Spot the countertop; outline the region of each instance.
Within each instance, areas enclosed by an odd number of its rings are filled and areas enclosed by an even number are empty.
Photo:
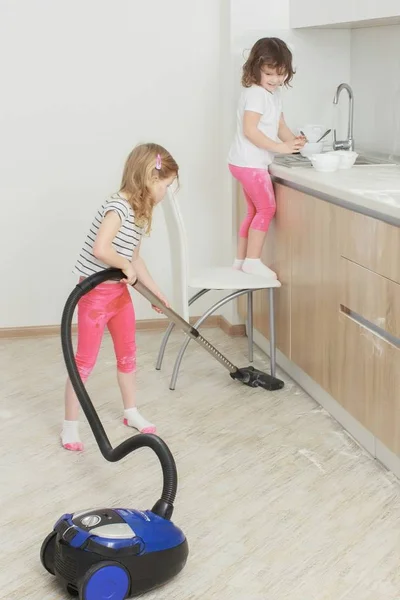
[[[351,168],[330,173],[317,172],[314,168],[287,167],[274,163],[270,165],[269,170],[273,179],[302,191],[358,212],[370,215],[400,227],[400,165],[358,165]]]

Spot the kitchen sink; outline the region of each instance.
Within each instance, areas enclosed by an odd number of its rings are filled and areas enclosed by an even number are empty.
[[[366,155],[359,155],[355,161],[355,165],[391,165],[395,164],[394,162],[382,159],[375,158],[364,156]]]
[[[311,161],[307,157],[303,157],[301,154],[297,154],[285,155],[276,155],[274,161],[276,164],[290,168],[295,167],[312,168]],[[397,164],[393,162],[382,158],[377,158],[360,154],[357,158],[354,166],[370,166],[375,165],[379,166],[392,165]]]

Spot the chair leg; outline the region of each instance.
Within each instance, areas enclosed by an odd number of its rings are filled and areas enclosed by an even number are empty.
[[[158,355],[156,365],[156,370],[161,370],[161,368],[166,348],[168,341],[174,327],[174,323],[170,323],[163,337],[162,341]],[[188,305],[190,306],[198,299],[210,290],[204,289],[196,293],[193,297],[189,299]]]
[[[194,325],[193,327],[197,329],[208,317],[225,304],[234,299],[240,296],[249,292],[249,290],[241,290],[235,292],[231,294],[219,301],[215,304],[202,315]],[[177,380],[181,363],[185,352],[190,340],[188,337],[184,342],[181,347],[175,363],[170,383],[170,390],[175,390]]]
[[[174,327],[174,323],[170,322],[168,327],[163,337],[162,342],[160,347],[156,364],[156,370],[160,370],[161,368],[164,355],[168,340],[172,331]]]
[[[247,295],[247,324],[248,346],[248,354],[249,362],[252,363],[253,361],[253,293],[251,290]]]
[[[276,370],[276,352],[275,329],[274,304],[274,288],[269,288],[269,310],[270,332],[270,354],[271,376],[275,378]]]

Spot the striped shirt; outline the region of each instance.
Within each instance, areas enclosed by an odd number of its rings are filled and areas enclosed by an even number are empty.
[[[121,220],[121,226],[112,243],[113,248],[119,255],[131,260],[135,248],[139,243],[143,233],[143,229],[135,224],[135,220],[133,210],[127,200],[117,193],[107,199],[98,211],[93,221],[85,240],[84,244],[74,267],[73,272],[85,277],[110,267],[96,258],[93,253],[93,249],[97,234],[104,217],[110,211],[116,211]]]

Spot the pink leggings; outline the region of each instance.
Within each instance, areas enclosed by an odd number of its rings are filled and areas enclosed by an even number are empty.
[[[94,367],[97,359],[104,331],[106,324],[112,336],[117,363],[117,368],[120,372],[127,373],[134,372],[136,368],[135,315],[131,298],[126,283],[102,283],[82,297],[78,303],[78,340],[76,356],[76,361],[81,378],[86,381]]]
[[[271,221],[275,214],[276,210],[275,196],[271,179],[267,169],[260,169],[234,166],[229,164],[230,173],[242,184],[244,194],[247,201],[247,214],[240,227],[239,234],[240,237],[247,238],[248,234],[250,228],[261,231],[267,231]]]

